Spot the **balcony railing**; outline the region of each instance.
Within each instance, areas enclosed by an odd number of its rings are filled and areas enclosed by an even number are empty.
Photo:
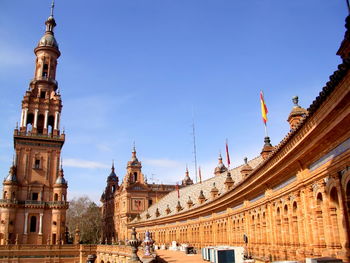
[[[51,134],[45,134],[33,133],[29,131],[25,132],[22,132],[17,129],[14,130],[14,135],[17,136],[22,136],[36,138],[50,139],[61,140],[65,138],[65,134],[54,135],[50,133]]]
[[[0,204],[15,204],[26,205],[49,206],[65,206],[69,205],[69,202],[63,201],[49,201],[47,202],[35,200],[28,200],[22,201],[7,199],[0,199]]]
[[[56,85],[57,87],[58,83],[55,79],[50,78],[46,76],[40,76],[42,77],[37,77],[31,80],[31,82],[42,81],[47,81]]]
[[[17,200],[5,199],[0,199],[0,204],[16,204],[19,202]]]
[[[41,201],[33,200],[25,200],[27,201],[23,201],[19,202],[22,204],[22,203],[26,205],[45,205],[45,202]]]

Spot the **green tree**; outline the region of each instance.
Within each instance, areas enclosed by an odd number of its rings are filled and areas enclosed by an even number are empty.
[[[70,206],[67,212],[67,224],[69,232],[73,238],[77,227],[78,227],[80,231],[80,237],[81,243],[93,244],[97,244],[99,242],[101,233],[101,225],[102,223],[100,209],[95,203],[86,196],[81,196],[83,197],[75,198],[70,201]]]

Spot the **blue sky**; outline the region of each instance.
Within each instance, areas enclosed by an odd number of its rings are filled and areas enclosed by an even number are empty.
[[[248,0],[143,0],[67,1],[57,0],[55,11],[57,26],[55,31],[62,55],[59,60],[57,76],[64,104],[61,124],[65,127],[67,138],[62,152],[65,174],[69,182],[70,198],[85,194],[97,201],[102,192],[114,158],[119,179],[124,176],[126,163],[130,159],[132,145],[135,140],[139,159],[143,164],[143,172],[157,183],[175,183],[183,178],[187,163],[193,178],[194,172],[192,130],[192,115],[195,120],[198,164],[202,166],[203,178],[209,178],[217,162],[217,157],[220,150],[224,153],[225,139],[229,139],[230,155],[233,166],[241,164],[244,157],[253,158],[259,154],[263,145],[264,129],[261,119],[259,99],[259,91],[263,90],[269,111],[268,122],[269,134],[274,145],[280,142],[290,129],[286,120],[292,107],[291,97],[299,94],[301,106],[308,107],[341,61],[335,54],[344,36],[344,22],[347,12],[345,1],[341,0],[318,1],[314,0]],[[33,75],[35,57],[33,51],[44,31],[44,22],[49,14],[50,0],[0,0],[0,84],[2,95],[0,99],[0,175],[5,177],[11,164],[13,152],[13,129],[20,116],[20,106],[23,95]]]

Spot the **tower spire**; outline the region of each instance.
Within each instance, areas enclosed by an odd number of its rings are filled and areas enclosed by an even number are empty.
[[[51,9],[50,16],[53,17],[54,15],[54,14],[55,0],[52,0]]]

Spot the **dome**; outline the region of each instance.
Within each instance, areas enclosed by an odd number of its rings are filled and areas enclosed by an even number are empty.
[[[288,118],[288,122],[292,117],[297,116],[304,116],[308,114],[308,111],[300,106],[299,107],[299,103],[298,105],[299,100],[298,96],[294,96],[292,99],[294,105],[291,112],[290,113]]]
[[[186,186],[188,185],[192,185],[193,183],[192,179],[189,177],[189,172],[187,167],[186,169],[185,177],[182,181],[182,185]]]
[[[10,169],[8,176],[6,177],[4,181],[10,183],[17,183],[17,179],[15,171],[15,167],[13,165]]]
[[[61,168],[59,172],[59,174],[55,182],[55,184],[63,185],[67,185],[67,181],[64,179],[64,175],[62,167]]]
[[[117,182],[118,180],[118,179],[114,171],[114,170],[113,168],[110,174],[107,178],[107,182],[112,182],[110,181],[114,182]]]
[[[217,166],[214,171],[214,174],[219,174],[223,173],[227,171],[227,169],[222,160],[222,157],[220,153],[219,155],[218,161],[219,159],[219,161]]]
[[[58,49],[58,44],[53,34],[47,33],[40,39],[40,40],[38,44],[38,47],[44,47],[48,46],[49,47],[53,47],[57,49]]]
[[[55,184],[67,184],[67,181],[63,178],[65,177],[59,176],[56,180]]]

